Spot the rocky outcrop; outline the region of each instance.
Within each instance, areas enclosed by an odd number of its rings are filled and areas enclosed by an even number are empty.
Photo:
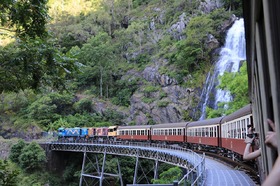
[[[16,142],[16,140],[7,140],[0,137],[0,159],[8,159],[12,145],[14,145]]]
[[[188,16],[187,18],[185,13],[184,13],[179,16],[179,21],[173,24],[168,31],[173,37],[174,38],[177,40],[181,40],[186,38],[185,34],[183,34],[183,31],[186,29],[187,25],[188,21],[189,23],[189,19]]]
[[[144,79],[155,86],[160,88],[156,91],[147,93],[144,92],[143,87],[139,87],[139,88],[132,96],[130,102],[130,121],[134,121],[136,125],[142,125],[154,123],[169,123],[180,122],[184,120],[183,114],[188,111],[191,107],[192,101],[190,101],[194,99],[195,95],[194,91],[191,89],[180,87],[177,82],[174,78],[170,78],[168,75],[159,73],[157,65],[160,64],[155,65],[146,67],[141,74]],[[145,101],[146,98],[150,102]]]
[[[219,8],[223,6],[223,4],[221,0],[206,0],[202,2],[200,2],[199,10],[200,10],[204,13],[209,13],[213,10],[217,8]]]

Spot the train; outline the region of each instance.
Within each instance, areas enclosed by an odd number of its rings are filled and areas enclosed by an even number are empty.
[[[251,104],[249,104],[244,107],[229,115],[221,117],[197,121],[174,123],[170,123],[150,125],[124,126],[97,127],[83,128],[78,127],[72,128],[58,128],[58,140],[63,141],[87,142],[102,141],[121,141],[144,142],[152,143],[175,144],[191,149],[216,153],[229,157],[236,160],[242,160],[242,155],[246,145],[244,142],[247,134],[248,126],[253,125]]]

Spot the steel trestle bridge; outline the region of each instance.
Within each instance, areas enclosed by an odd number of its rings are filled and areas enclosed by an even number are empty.
[[[121,156],[126,156],[135,157],[136,159],[134,177],[133,181],[133,185],[137,185],[137,174],[139,166],[139,158],[143,158],[153,160],[155,161],[154,168],[154,179],[158,179],[158,163],[162,162],[183,168],[186,174],[180,180],[176,180],[180,184],[189,183],[192,185],[203,185],[204,180],[205,176],[205,155],[200,155],[188,149],[181,147],[177,145],[165,145],[149,143],[131,142],[111,142],[107,143],[103,142],[89,143],[68,143],[52,142],[48,142],[43,144],[46,145],[48,150],[55,151],[59,151],[80,152],[84,154],[83,159],[82,167],[79,186],[82,186],[83,184],[88,185],[85,178],[99,179],[99,186],[102,186],[103,181],[106,176],[118,177],[120,181],[120,185],[123,186],[122,176],[119,162],[117,159],[117,174],[109,173],[104,172],[105,168],[106,156],[108,155]],[[88,153],[95,154],[103,154],[103,158],[101,168],[99,165],[97,155],[95,159],[95,165],[93,164],[94,160],[89,160]],[[86,173],[85,167],[87,162],[90,162],[94,166],[95,166],[97,171],[97,175]]]

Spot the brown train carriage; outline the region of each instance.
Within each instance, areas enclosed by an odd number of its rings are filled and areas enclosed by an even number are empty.
[[[96,130],[96,136],[101,137],[107,137],[108,135],[108,127],[97,127]]]
[[[182,143],[186,141],[185,136],[186,124],[187,126],[188,122],[180,122],[182,123],[177,123],[159,124],[151,126],[151,140],[154,141],[164,141],[167,143],[182,142]]]
[[[223,117],[223,118],[221,122],[221,142],[222,148],[230,150],[237,154],[242,155],[244,151],[246,144],[244,141],[245,137],[246,139],[247,129],[248,131],[247,126],[252,124],[252,121],[251,106],[249,103],[248,105],[227,116]]]
[[[146,141],[150,140],[150,134],[151,126],[149,125],[141,125],[137,126],[119,126],[117,130],[117,139],[124,140],[129,140],[142,141]]]
[[[220,122],[222,118],[223,117],[218,117],[220,118],[206,119],[206,120],[190,122],[187,126],[187,142],[190,144],[196,144],[202,146],[208,146],[219,147],[220,145],[220,139],[219,141],[220,135]]]

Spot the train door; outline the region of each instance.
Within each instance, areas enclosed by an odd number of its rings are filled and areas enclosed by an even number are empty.
[[[222,129],[221,125],[222,124],[218,125],[217,126],[216,131],[214,131],[215,136],[216,134],[217,139],[217,143],[219,148],[222,148],[222,138],[221,131],[222,133],[221,127]]]

